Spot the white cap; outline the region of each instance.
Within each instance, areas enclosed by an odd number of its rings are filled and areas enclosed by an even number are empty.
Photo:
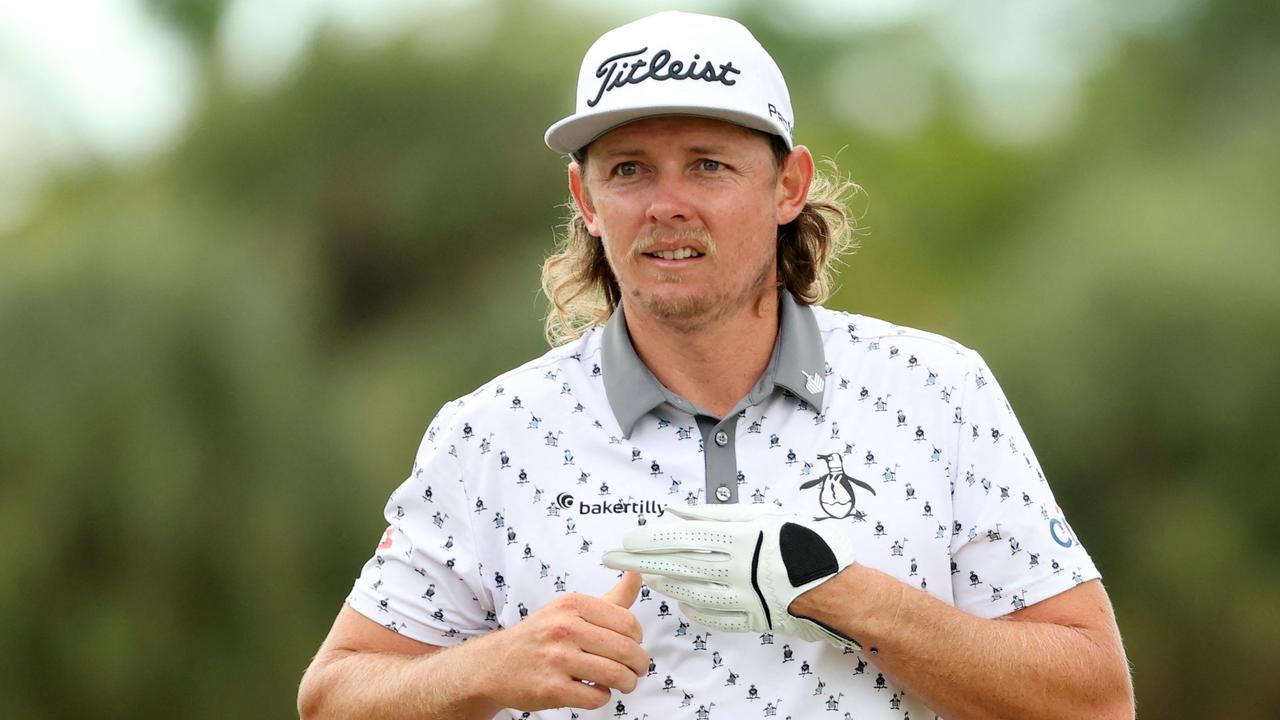
[[[777,64],[748,30],[736,21],[719,17],[671,11],[658,13],[611,30],[600,37],[585,54],[579,75],[576,112],[549,127],[544,142],[554,151],[572,154],[613,128],[638,119],[661,115],[689,115],[719,119],[782,137],[788,148],[792,147],[793,112],[785,81]]]

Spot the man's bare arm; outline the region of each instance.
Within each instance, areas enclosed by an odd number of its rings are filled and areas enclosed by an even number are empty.
[[[418,720],[487,720],[504,707],[533,710],[555,707],[597,708],[608,702],[613,688],[629,693],[647,670],[650,657],[640,648],[641,626],[627,608],[634,602],[642,581],[632,572],[601,598],[567,593],[513,627],[446,649],[405,638],[344,605],[325,641],[302,680],[297,701],[301,718],[414,718]]]
[[[422,643],[397,634],[344,605],[329,634],[304,676],[299,689],[298,706],[300,718],[440,718],[447,717],[488,719],[499,709],[487,704],[476,674],[466,669],[476,661],[475,648],[466,644],[448,649]]]
[[[827,582],[795,599],[790,612],[827,624],[858,640],[885,676],[949,720],[992,719],[1064,719],[1131,720],[1135,712],[1129,669],[1108,596],[1099,581],[1090,581],[998,620],[987,620],[965,613],[884,573],[855,563]]]

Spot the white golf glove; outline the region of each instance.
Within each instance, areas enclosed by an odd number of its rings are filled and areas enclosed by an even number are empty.
[[[828,580],[854,561],[853,544],[838,526],[825,527],[815,522],[801,520],[770,506],[721,505],[686,508],[668,506],[665,511],[684,520],[675,524],[652,524],[629,530],[624,537],[624,549],[606,552],[602,563],[616,570],[641,572],[650,587],[678,601],[684,616],[709,627],[729,632],[773,632],[809,641],[826,640],[842,648],[862,649],[857,642],[813,620],[792,615],[787,609],[796,597]]]

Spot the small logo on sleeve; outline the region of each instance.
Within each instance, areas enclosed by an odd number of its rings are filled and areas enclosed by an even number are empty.
[[[1063,548],[1069,548],[1076,544],[1074,533],[1064,519],[1054,517],[1049,522],[1049,532],[1054,541]]]

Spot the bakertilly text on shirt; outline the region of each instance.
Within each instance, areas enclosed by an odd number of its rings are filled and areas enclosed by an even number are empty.
[[[648,513],[661,518],[665,513],[665,503],[651,500],[640,501],[590,502],[579,502],[570,493],[560,493],[556,498],[556,503],[563,509],[570,510],[576,508],[578,515],[623,514],[643,514]]]

